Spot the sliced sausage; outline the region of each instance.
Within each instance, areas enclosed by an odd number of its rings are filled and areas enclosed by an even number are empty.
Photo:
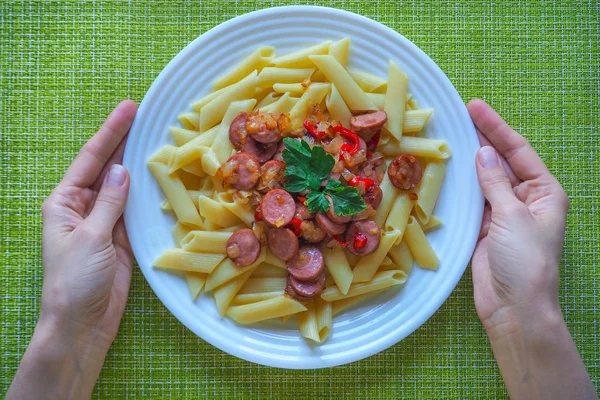
[[[285,147],[285,146],[282,140],[281,142],[279,142],[276,152],[272,158],[274,160],[283,161],[283,159],[282,152]]]
[[[327,234],[331,236],[343,234],[346,229],[346,224],[339,224],[335,223],[328,218],[325,214],[318,213],[315,219],[319,227]]]
[[[361,137],[366,141],[369,141],[376,133],[380,131],[383,126],[387,121],[387,113],[383,111],[375,111],[375,112],[351,117],[350,121],[350,125],[353,130]]]
[[[300,226],[300,235],[306,242],[311,243],[318,243],[325,239],[326,234],[314,221],[304,220]]]
[[[295,257],[292,258],[287,264],[287,269],[291,276],[298,280],[309,281],[317,279],[324,270],[324,260],[321,252],[318,247],[312,246],[301,246]]]
[[[262,219],[268,224],[275,227],[281,227],[286,225],[294,218],[296,211],[296,205],[294,199],[287,191],[280,189],[273,189],[266,193],[261,202],[261,211]]]
[[[257,186],[257,188],[260,192],[264,193],[272,189],[282,188],[283,184],[285,170],[286,166],[285,162],[276,160],[271,160],[263,164],[261,168],[261,176]]]
[[[292,276],[287,276],[293,291],[297,294],[304,298],[313,298],[321,294],[321,292],[325,289],[326,281],[326,275],[324,271],[323,271],[316,280],[310,281],[304,281],[296,279]]]
[[[298,251],[299,245],[298,238],[290,229],[284,228],[271,228],[267,234],[268,246],[272,253],[277,257],[285,261],[290,260]]]
[[[242,146],[242,150],[247,153],[253,156],[261,163],[263,163],[271,159],[276,152],[278,147],[277,143],[271,144],[263,144],[258,142],[251,137],[247,137],[246,143]]]
[[[296,211],[295,218],[297,218],[303,221],[305,220],[314,218],[314,214],[310,212],[306,206],[302,203],[300,202],[296,202]]]
[[[421,164],[415,157],[409,154],[404,154],[396,157],[388,166],[388,175],[393,185],[400,189],[407,190],[415,187],[422,180],[423,170]]]
[[[234,147],[239,151],[246,142],[248,134],[246,130],[246,122],[248,118],[248,113],[242,112],[232,121],[229,130],[229,138]]]
[[[380,230],[376,223],[372,220],[363,220],[361,221],[356,221],[351,223],[346,234],[346,239],[348,244],[346,248],[353,254],[363,256],[370,254],[377,250],[380,242]]]
[[[313,300],[313,298],[302,296],[297,293],[293,288],[290,281],[291,276],[289,275],[288,274],[287,282],[285,290],[285,294],[293,298],[298,301],[303,302],[309,302]]]
[[[254,187],[260,177],[260,162],[254,157],[247,153],[241,152],[233,155],[218,169],[218,174],[223,180],[226,183],[238,190],[249,190]]]
[[[278,142],[281,138],[278,121],[280,116],[269,113],[255,113],[248,117],[246,124],[246,129],[249,135],[255,140],[260,143],[267,144],[272,144]]]
[[[363,195],[363,198],[366,204],[369,205],[375,209],[379,206],[383,198],[383,192],[378,184],[374,184],[369,187]]]
[[[247,228],[236,230],[229,238],[226,245],[226,252],[228,257],[237,265],[242,267],[250,265],[256,261],[260,253],[261,247],[258,240],[251,229]]]

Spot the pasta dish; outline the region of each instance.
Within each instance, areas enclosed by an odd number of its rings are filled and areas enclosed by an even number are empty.
[[[421,267],[436,270],[440,262],[425,234],[443,224],[433,213],[445,173],[445,162],[451,155],[447,142],[423,137],[423,129],[434,110],[420,108],[408,90],[408,76],[390,60],[387,80],[347,67],[350,40],[346,38],[335,42],[328,41],[284,55],[276,55],[274,47],[261,47],[213,83],[213,91],[190,105],[192,110],[178,116],[183,127],[170,127],[175,145],[165,145],[148,159],[148,166],[167,197],[160,206],[178,219],[172,231],[177,247],[165,250],[152,265],[182,275],[195,299],[202,291],[212,294],[219,312],[242,325],[272,319],[295,319],[303,337],[322,344],[331,332],[333,318],[367,297],[406,282],[414,262]]]

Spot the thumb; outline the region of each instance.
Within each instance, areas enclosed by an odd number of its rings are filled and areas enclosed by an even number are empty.
[[[497,151],[493,147],[485,146],[478,151],[476,159],[476,167],[480,186],[484,195],[492,207],[501,206],[516,199],[509,179],[500,161]]]
[[[127,171],[122,165],[114,164],[110,168],[105,178],[92,210],[88,218],[90,223],[94,226],[97,231],[105,233],[107,232],[112,235],[112,231],[117,221],[123,213],[127,200],[129,189],[129,176]]]

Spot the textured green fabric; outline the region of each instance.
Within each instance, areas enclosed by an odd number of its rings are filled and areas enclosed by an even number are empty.
[[[120,99],[128,97],[139,102],[161,69],[190,41],[216,25],[239,14],[288,2],[134,0],[130,1],[1,1],[0,11],[0,395],[5,393],[28,343],[38,315],[42,276],[40,243],[41,227],[40,204],[60,179],[71,159]],[[572,198],[562,271],[561,302],[568,325],[596,387],[600,382],[597,302],[600,280],[596,269],[600,234],[599,169],[599,11],[597,2],[458,0],[453,1],[346,1],[302,3],[335,6],[366,15],[393,28],[417,44],[440,65],[465,100],[482,96],[531,141]],[[506,398],[506,393],[485,335],[475,314],[469,270],[441,310],[414,334],[392,348],[368,359],[338,368],[314,371],[287,371],[258,366],[226,355],[189,332],[163,307],[136,268],[120,333],[108,356],[93,397],[99,398],[350,398]]]

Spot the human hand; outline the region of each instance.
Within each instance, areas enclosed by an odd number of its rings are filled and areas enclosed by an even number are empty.
[[[481,187],[488,202],[486,206],[478,244],[473,255],[472,266],[475,302],[478,314],[486,328],[504,322],[517,313],[524,316],[530,312],[559,311],[558,296],[558,267],[563,246],[567,212],[569,205],[568,198],[558,181],[553,177],[535,151],[522,136],[515,132],[494,110],[481,100],[473,100],[467,106],[477,130],[482,147],[477,155],[476,166]]]
[[[515,132],[494,110],[481,100],[473,100],[467,106],[483,147],[477,153],[476,166],[480,185],[487,200],[479,240],[472,259],[472,268],[475,304],[479,316],[485,328],[511,399],[558,399],[569,398],[596,399],[596,393],[563,319],[558,300],[559,266],[563,244],[569,200],[558,181],[552,176],[538,155],[522,136]]]
[[[93,330],[98,345],[109,347],[116,335],[127,299],[131,276],[132,254],[122,216],[129,190],[129,175],[121,165],[127,136],[137,110],[135,102],[127,100],[120,103],[109,116],[103,126],[83,147],[61,181],[42,206],[43,222],[43,253],[44,275],[41,320],[50,318],[86,334]]]
[[[132,255],[122,216],[129,190],[129,175],[121,165],[127,135],[137,110],[135,102],[127,100],[120,103],[109,116],[100,130],[84,146],[65,174],[64,178],[43,204],[43,254],[44,276],[40,317],[33,336],[6,397],[8,399],[85,399],[90,397],[107,352],[116,335],[126,303],[131,279]]]

